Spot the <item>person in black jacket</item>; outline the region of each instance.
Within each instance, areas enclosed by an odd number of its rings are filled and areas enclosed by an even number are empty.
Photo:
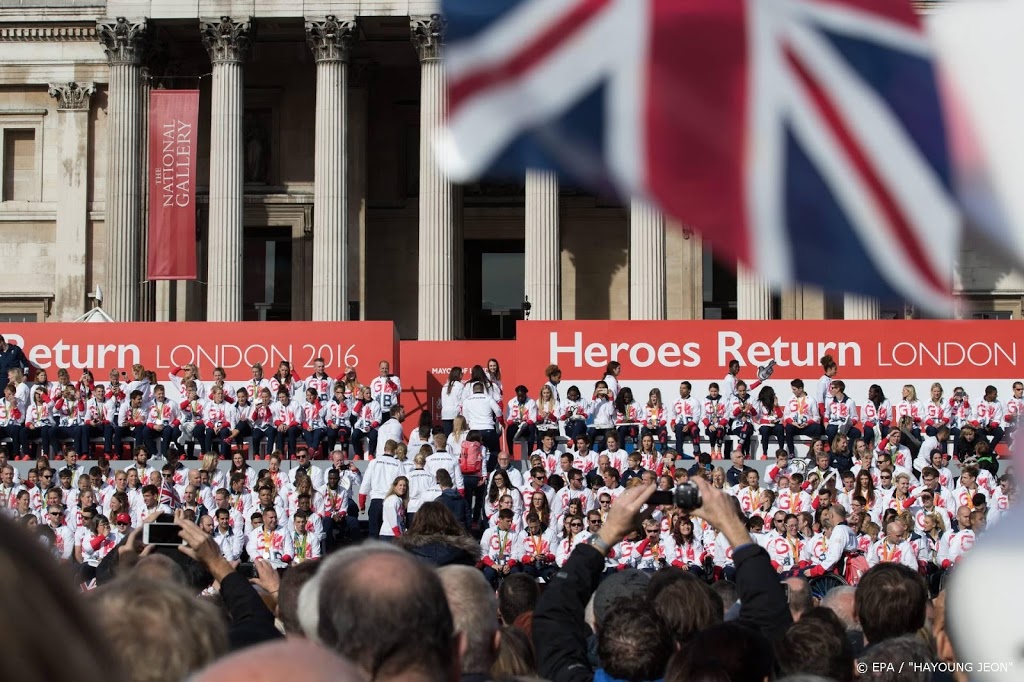
[[[465,499],[455,488],[450,474],[447,470],[441,469],[436,473],[436,480],[442,491],[442,495],[436,499],[451,511],[458,523],[468,532],[471,528],[472,520],[470,507]]]
[[[596,677],[587,661],[585,608],[599,580],[607,553],[638,525],[641,507],[654,491],[654,484],[630,488],[615,501],[601,531],[574,550],[560,572],[550,581],[535,610],[533,622],[533,637],[540,676],[555,682],[586,682]],[[768,642],[780,636],[792,621],[784,591],[767,553],[752,540],[731,499],[698,476],[694,481],[703,498],[703,505],[691,513],[707,521],[724,534],[733,548],[737,588],[742,606],[737,621],[728,626],[744,628],[762,652],[768,649]],[[664,670],[655,676],[635,677],[652,672],[623,669],[623,656],[616,660],[602,660],[601,679],[658,679],[664,675]],[[622,627],[627,623],[610,623],[598,624],[598,652],[608,648],[607,643],[622,636],[613,630]],[[685,651],[688,656],[701,657],[701,648],[694,646]],[[672,642],[661,661],[662,667],[671,653]],[[647,645],[656,649],[661,645],[656,638]]]

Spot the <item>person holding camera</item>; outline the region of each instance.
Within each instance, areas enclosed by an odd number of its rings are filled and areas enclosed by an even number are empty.
[[[533,618],[533,636],[539,677],[553,680],[589,680],[593,678],[587,651],[587,629],[584,623],[585,608],[601,579],[607,554],[637,527],[643,514],[649,515],[656,505],[648,504],[657,487],[652,483],[629,488],[618,497],[599,531],[576,547],[558,573],[554,575],[536,605]],[[694,483],[678,487],[674,494],[676,505],[715,527],[729,541],[737,568],[736,585],[741,605],[737,623],[749,627],[765,639],[772,640],[781,636],[792,621],[785,593],[766,551],[754,542],[735,504],[726,493],[717,490],[701,478],[696,478]],[[597,631],[599,653],[603,642],[627,635],[606,622]],[[630,671],[620,670],[628,661],[606,660],[598,675],[604,677]],[[660,660],[667,664],[670,650]],[[621,620],[622,627],[629,627],[629,621]],[[635,679],[656,679],[641,676]],[[652,671],[637,671],[643,675]]]

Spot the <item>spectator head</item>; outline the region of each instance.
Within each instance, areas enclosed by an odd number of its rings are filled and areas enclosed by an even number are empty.
[[[96,630],[104,640],[117,643],[112,657],[128,674],[127,679],[133,682],[156,682],[184,679],[228,652],[227,626],[221,612],[209,601],[198,599],[183,586],[166,580],[154,580],[134,574],[115,581],[89,594],[86,602],[93,616]]]
[[[487,674],[496,658],[500,637],[498,627],[497,604],[494,592],[480,571],[473,567],[452,565],[440,568],[438,572],[448,602],[459,643],[463,675],[478,673]]]
[[[914,634],[925,625],[928,600],[928,588],[922,576],[914,570],[897,563],[886,562],[878,564],[867,571],[862,578],[855,593],[855,615],[867,642],[873,645],[884,640]]]
[[[408,531],[409,534],[418,535],[466,536],[467,534],[453,514],[444,504],[434,501],[424,502],[416,513],[412,524]]]
[[[738,600],[738,595],[735,583],[728,580],[721,580],[712,584],[711,588],[721,599],[723,611],[723,617]]]
[[[857,659],[861,665],[872,671],[871,680],[883,682],[927,682],[932,679],[931,673],[926,670],[925,664],[934,662],[934,658],[925,643],[915,636],[901,636],[887,639],[871,646]]]
[[[38,680],[99,682],[103,680],[122,679],[120,665],[108,649],[108,644],[116,644],[95,630],[95,613],[88,612],[76,590],[72,591],[70,582],[40,540],[53,539],[53,531],[43,525],[37,526],[37,536],[5,517],[0,522],[0,550],[5,558],[0,564],[0,626],[4,633],[4,653],[0,660],[0,678],[12,680]],[[59,643],[59,655],[54,655],[54,642]]]
[[[187,579],[183,567],[165,554],[154,553],[140,558],[133,571],[133,578],[143,578],[159,582],[169,582],[179,586],[187,586]]]
[[[530,638],[522,630],[505,624],[500,631],[500,641],[496,659],[491,669],[490,679],[506,679],[536,677],[535,656]]]
[[[825,607],[833,611],[843,624],[846,629],[851,630],[858,628],[854,613],[854,605],[856,588],[851,586],[841,586],[832,589],[821,599],[821,606]]]
[[[854,658],[852,648],[846,637],[845,629],[836,615],[828,609],[817,607],[807,611],[802,619],[790,627],[781,639],[776,641],[774,647],[776,665],[780,675],[813,674],[840,682],[851,682],[853,678]]]
[[[790,612],[794,622],[798,622],[804,614],[808,612],[812,607],[812,597],[807,579],[800,577],[787,578],[784,582],[789,588],[789,596],[788,601]]]
[[[687,571],[672,566],[658,571],[651,579],[647,589],[647,596],[674,636],[677,646],[681,648],[695,636],[697,632],[722,622],[724,612],[719,595],[714,592],[708,584]]]
[[[298,607],[299,597],[302,589],[315,574],[319,567],[321,562],[310,561],[297,563],[285,571],[280,581],[278,592],[277,615],[284,627],[285,633],[289,636],[304,636],[299,619]]]
[[[665,672],[665,682],[688,682],[694,680],[721,680],[730,681],[771,679],[771,651],[766,639],[757,632],[738,623],[733,622],[720,624],[699,632],[689,645],[672,657]]]
[[[458,640],[444,590],[436,573],[412,556],[390,545],[370,542],[355,547],[338,551],[322,562],[320,569],[301,591],[299,601],[299,618],[304,634],[351,660],[372,678],[379,680],[396,677],[441,682],[459,677],[461,668],[458,652]]]
[[[612,679],[636,681],[660,679],[664,677],[666,663],[675,649],[674,642],[668,627],[657,613],[655,608],[645,599],[621,599],[616,601],[614,608],[608,610],[603,619],[599,618],[598,643],[598,655],[605,671]]]
[[[633,600],[645,594],[651,576],[636,569],[630,568],[614,574],[603,580],[593,595],[595,622],[599,630],[612,603],[620,599],[628,599]],[[646,679],[657,679],[655,678],[642,678]]]
[[[502,623],[510,626],[523,614],[533,611],[540,594],[537,582],[531,577],[523,573],[515,573],[506,577],[500,584],[497,595],[498,601],[498,613]]]
[[[306,640],[290,638],[286,640],[277,640],[247,648],[219,660],[191,678],[195,682],[277,682],[283,679],[300,679],[304,682],[362,682],[367,679],[365,674],[343,658],[321,646]]]

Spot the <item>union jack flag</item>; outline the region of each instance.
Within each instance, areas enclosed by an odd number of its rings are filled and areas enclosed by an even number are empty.
[[[528,167],[549,169],[594,190],[650,201],[703,234],[718,255],[743,263],[778,287],[800,282],[892,300],[905,299],[938,313],[952,311],[951,278],[960,243],[961,213],[952,193],[946,135],[929,45],[909,2],[899,0],[443,0],[449,108],[440,156],[452,180],[463,182],[486,175],[520,175]]]
[[[182,506],[180,497],[175,487],[172,479],[165,478],[162,483],[159,492],[159,503],[166,506],[172,510],[176,510]]]

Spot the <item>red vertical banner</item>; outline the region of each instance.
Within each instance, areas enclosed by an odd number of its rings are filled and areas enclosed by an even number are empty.
[[[199,97],[199,90],[154,90],[150,92],[149,111],[149,198],[148,280],[194,280],[197,276],[195,235],[196,221],[195,192]]]

